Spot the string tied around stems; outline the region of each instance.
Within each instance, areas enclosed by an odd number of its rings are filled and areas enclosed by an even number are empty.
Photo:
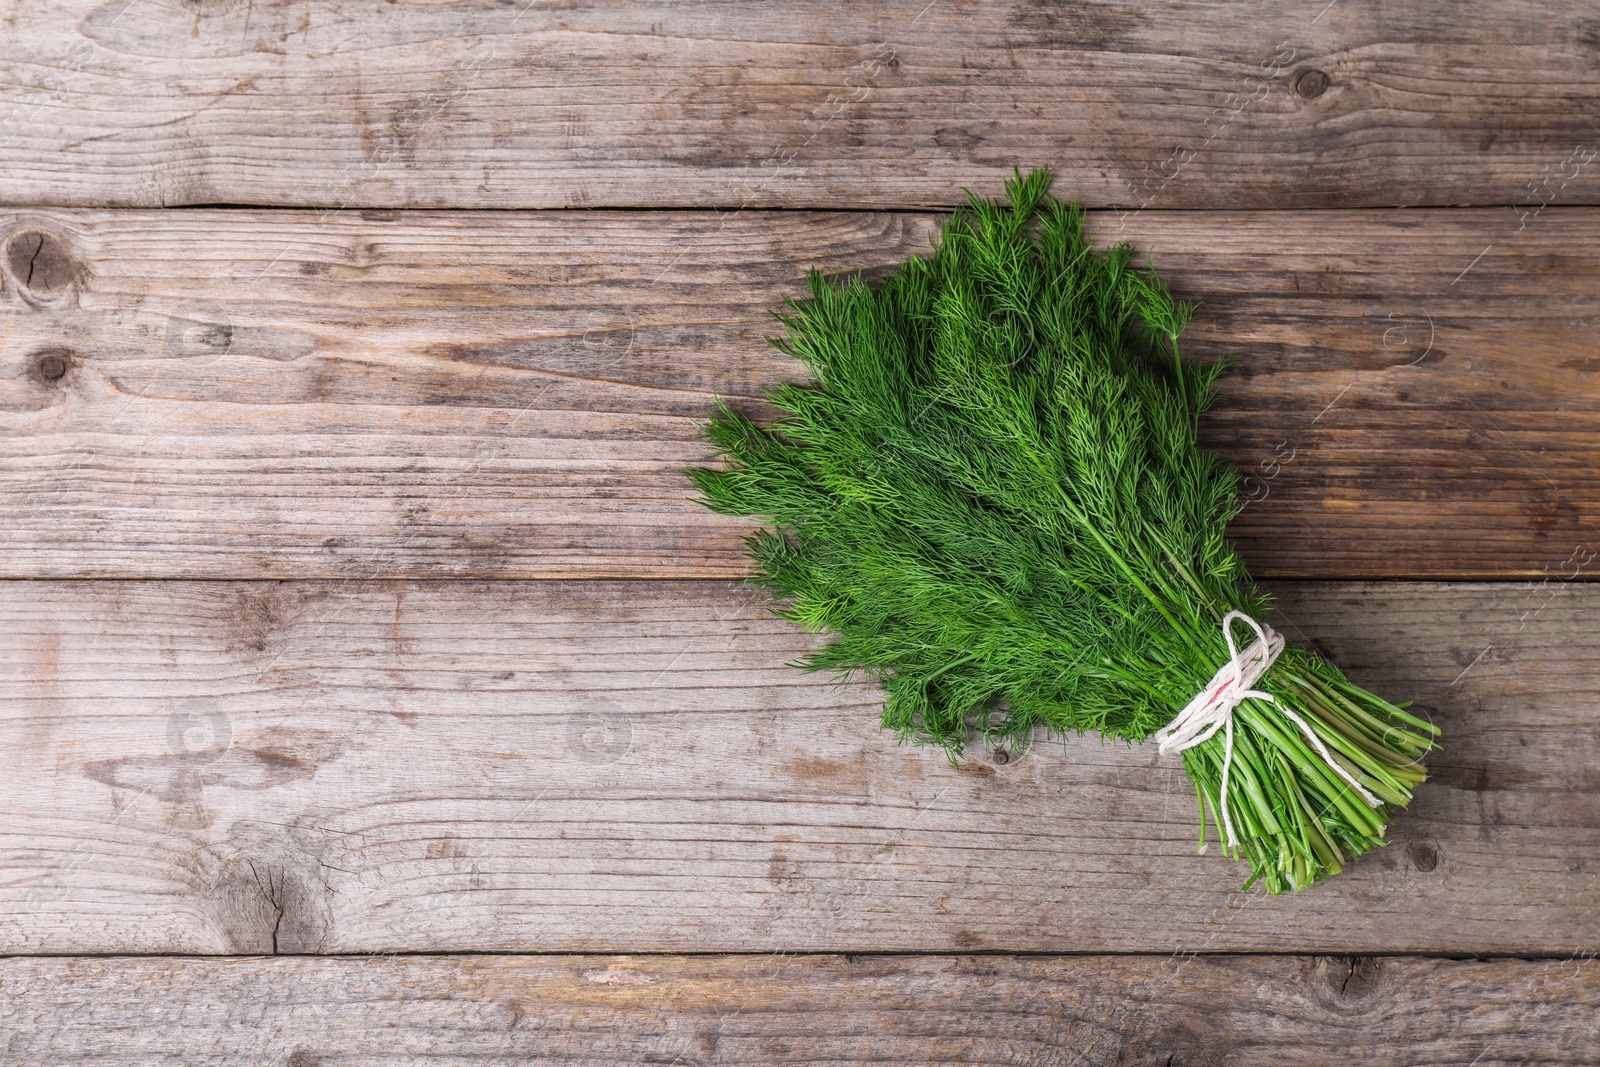
[[[1255,698],[1275,705],[1282,714],[1296,724],[1330,769],[1342,778],[1370,807],[1377,808],[1382,803],[1337,761],[1303,718],[1269,694],[1252,688],[1275,661],[1286,644],[1281,635],[1242,612],[1233,609],[1222,618],[1222,629],[1230,656],[1189,704],[1170,722],[1152,735],[1162,756],[1178,753],[1207,741],[1221,729],[1224,733],[1224,752],[1218,816],[1228,849],[1238,847],[1228,809],[1228,786],[1234,746],[1233,712],[1244,700]],[[1241,651],[1235,643],[1232,624],[1241,620],[1254,631],[1257,639]]]

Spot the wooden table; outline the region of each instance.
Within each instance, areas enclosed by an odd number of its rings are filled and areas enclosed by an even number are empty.
[[[529,1063],[1600,1064],[1600,585],[1600,77],[1600,22],[1584,5],[1316,0],[1300,5],[796,0],[783,4],[485,0],[12,0],[0,5],[0,796],[0,1059],[6,1063],[519,1064]],[[995,195],[1010,167],[1042,164],[1090,208],[1096,238],[1139,245],[1184,297],[1203,300],[1186,351],[1240,358],[1203,433],[1249,475],[1235,538],[1290,634],[1331,654],[1362,684],[1419,702],[1445,728],[1445,746],[1389,844],[1328,884],[1286,899],[1239,891],[1240,867],[1195,853],[1194,798],[1175,761],[1081,737],[957,765],[877,731],[877,693],[789,669],[810,644],[743,584],[746,525],[702,510],[683,475],[715,396],[749,400],[798,369],[761,340],[807,270],[875,272],[925,245],[964,187]]]

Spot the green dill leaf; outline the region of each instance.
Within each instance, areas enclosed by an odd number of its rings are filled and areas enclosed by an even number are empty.
[[[943,745],[954,759],[975,736],[990,746],[1024,743],[1037,735],[1094,733],[1139,742],[1169,721],[1229,657],[1220,622],[1229,610],[1260,619],[1268,608],[1224,534],[1237,509],[1237,472],[1196,444],[1197,422],[1227,364],[1185,361],[1177,343],[1193,312],[1127,246],[1093,249],[1079,208],[1049,197],[1049,172],[1037,170],[1007,182],[1005,204],[975,197],[944,224],[931,256],[911,258],[875,287],[858,277],[809,277],[809,298],[785,306],[776,347],[807,365],[811,381],[772,387],[767,398],[786,415],[765,428],[729,406],[719,407],[706,431],[721,463],[689,472],[706,505],[723,514],[760,517],[772,526],[749,540],[757,581],[772,592],[785,619],[828,637],[801,665],[842,676],[868,671],[886,692],[882,723],[903,739]],[[1433,743],[1399,707],[1363,691],[1310,650],[1289,647],[1257,684],[1278,703],[1248,700],[1236,710],[1227,802],[1240,840],[1233,851],[1271,892],[1302,888],[1381,842],[1384,825],[1424,777],[1417,760]],[[1225,758],[1220,735],[1182,753],[1203,804],[1217,819]],[[1375,811],[1333,770],[1280,708],[1297,715],[1345,768],[1388,802]]]

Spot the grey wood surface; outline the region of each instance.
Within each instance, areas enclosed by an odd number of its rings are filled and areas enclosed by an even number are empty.
[[[1294,5],[926,0],[643,3],[0,0],[0,579],[0,824],[0,1061],[19,1064],[462,1063],[1600,1064],[1600,788],[1596,435],[1600,254],[1600,21],[1584,5],[1316,0]],[[800,371],[761,342],[806,270],[879,272],[925,243],[964,185],[992,194],[1013,165],[1055,167],[1059,193],[1097,207],[1095,235],[1148,249],[1181,296],[1204,300],[1187,351],[1241,356],[1202,432],[1242,470],[1248,506],[1231,529],[1256,574],[1280,581],[1282,627],[1446,727],[1446,745],[1391,844],[1312,892],[1279,900],[1238,892],[1241,868],[1194,852],[1195,800],[1175,761],[1081,737],[950,762],[877,731],[878,693],[786,667],[811,645],[738,578],[746,525],[701,510],[682,475],[714,396],[757,410],[762,386]]]
[[[1585,4],[1316,1],[1283,5],[1173,2],[1065,6],[1024,0],[984,4],[939,0],[648,3],[408,2],[358,5],[282,0],[168,3],[145,0],[11,0],[0,11],[7,42],[0,73],[0,201],[13,204],[157,206],[216,203],[338,207],[943,206],[1015,165],[1054,164],[1075,193],[1098,206],[1261,209],[1324,206],[1600,203],[1597,30]]]
[[[718,396],[758,409],[761,389],[802,369],[765,345],[772,310],[802,291],[804,271],[877,271],[926,247],[938,216],[879,213],[338,213],[197,210],[160,212],[26,211],[0,218],[4,277],[0,337],[0,574],[12,577],[725,577],[743,574],[746,523],[713,516],[695,502],[682,469],[707,455],[698,430]],[[1249,506],[1231,530],[1260,577],[1542,577],[1600,549],[1595,323],[1600,322],[1600,210],[1552,208],[1523,232],[1508,213],[1492,210],[1097,214],[1090,223],[1100,241],[1128,240],[1148,251],[1181,295],[1205,301],[1184,344],[1193,356],[1241,358],[1203,424],[1204,440],[1240,465]]]
[[[1596,812],[1600,670],[1591,629],[1600,589],[1586,584],[1312,584],[1280,586],[1283,632],[1325,650],[1358,681],[1421,705],[1447,732],[1429,781],[1392,825],[1392,842],[1328,883],[1292,898],[1237,891],[1247,871],[1218,855],[1197,856],[1195,795],[1176,760],[1087,738],[1036,744],[1001,763],[979,751],[953,767],[939,750],[900,746],[877,728],[878,692],[790,669],[811,640],[774,616],[753,587],[715,582],[23,582],[0,583],[0,748],[8,756],[0,837],[0,953],[258,953],[456,951],[1258,951],[1570,953],[1600,950],[1600,812]]]
[[[755,955],[751,956],[416,957],[229,959],[11,959],[0,961],[0,998],[31,1007],[0,1040],[0,1050],[11,1064],[280,1065],[330,1067],[422,1062],[439,1067],[544,1064],[1026,1064],[1041,1067],[1140,1065],[1319,1067],[1332,1062],[1409,1066],[1599,1065],[1600,966],[1593,959],[1456,961],[1443,959],[1318,957],[924,957]]]

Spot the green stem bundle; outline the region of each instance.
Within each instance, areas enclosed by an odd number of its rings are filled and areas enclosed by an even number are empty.
[[[837,672],[870,671],[887,691],[883,722],[903,737],[943,744],[955,755],[975,732],[994,745],[1044,729],[1143,740],[1172,718],[1230,657],[1220,622],[1232,610],[1260,620],[1268,607],[1225,538],[1224,526],[1237,511],[1236,471],[1196,445],[1196,425],[1224,365],[1185,362],[1176,344],[1191,312],[1123,247],[1092,251],[1078,210],[1048,198],[1049,175],[1037,172],[1008,184],[1010,207],[975,199],[944,226],[933,255],[907,261],[877,288],[853,277],[838,285],[813,275],[810,300],[790,304],[780,348],[808,364],[813,382],[772,388],[768,398],[790,414],[768,429],[724,406],[707,430],[726,464],[690,472],[709,506],[726,514],[763,516],[775,526],[750,539],[760,581],[783,601],[782,615],[832,638],[803,665]],[[1305,649],[1288,647],[1255,685],[1274,700],[1247,699],[1234,710],[1226,808],[1244,858],[1267,890],[1299,889],[1381,843],[1391,811],[1409,802],[1436,734],[1434,727],[1347,681],[1336,667]],[[1204,808],[1218,818],[1225,757],[1221,736],[1181,753]],[[1340,767],[1381,803],[1374,809],[1307,739],[1289,713],[1301,719]]]

